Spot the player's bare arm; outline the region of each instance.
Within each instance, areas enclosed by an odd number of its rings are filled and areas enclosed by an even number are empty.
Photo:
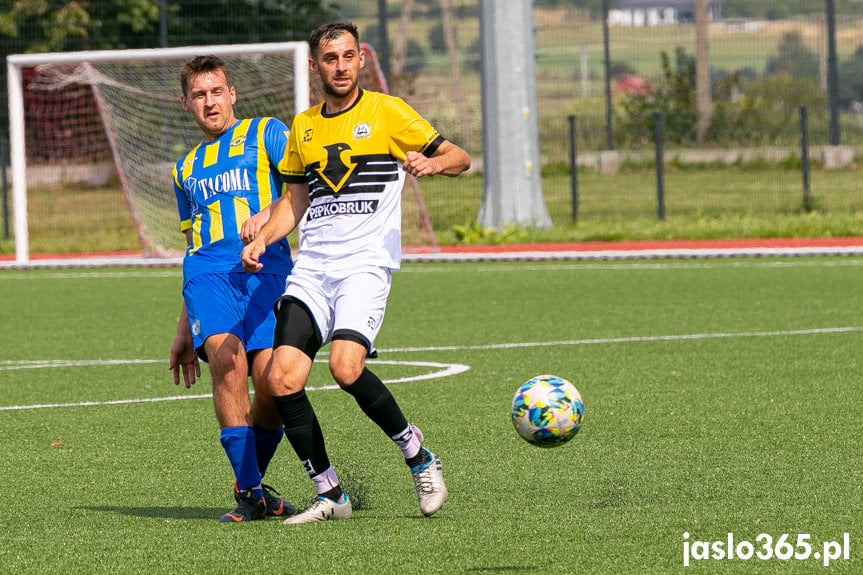
[[[259,212],[255,214],[243,222],[240,232],[241,239],[245,245],[246,244],[250,243],[258,234],[263,226],[269,221],[273,204],[272,203]]]
[[[287,184],[285,192],[281,197],[271,204],[270,217],[266,224],[260,229],[255,238],[246,245],[241,254],[241,258],[244,270],[253,273],[262,269],[263,265],[259,262],[259,258],[270,244],[288,235],[298,224],[309,204],[308,184]]]
[[[181,370],[186,388],[195,383],[197,377],[201,377],[201,370],[199,360],[195,350],[186,306],[184,301],[178,322],[177,332],[171,348],[169,367],[173,372],[174,381],[175,385],[179,385],[179,376]],[[187,245],[191,244],[191,230],[185,230]]]
[[[445,139],[430,158],[420,153],[412,151],[407,153],[403,166],[407,173],[418,178],[424,176],[440,174],[452,177],[460,174],[470,167],[470,157],[464,149]]]
[[[179,318],[177,331],[171,349],[169,367],[173,372],[174,384],[179,386],[181,370],[185,387],[190,388],[201,375],[201,370],[199,360],[195,351],[186,307],[184,302]]]

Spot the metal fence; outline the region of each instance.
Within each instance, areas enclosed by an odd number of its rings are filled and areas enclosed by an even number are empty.
[[[727,13],[708,25],[710,85],[713,96],[713,132],[704,137],[693,137],[691,109],[681,102],[680,83],[694,85],[690,72],[697,51],[695,22],[681,15],[659,23],[649,17],[609,20],[606,27],[596,2],[537,1],[535,5],[536,55],[536,83],[541,157],[545,175],[566,172],[570,156],[570,116],[578,117],[574,140],[582,170],[621,178],[621,170],[653,161],[652,113],[663,112],[665,160],[678,165],[704,163],[783,165],[800,161],[800,107],[808,108],[808,144],[829,147],[831,118],[827,91],[831,58],[828,20],[824,12],[807,13],[798,8],[812,3],[765,0],[760,4],[781,3],[783,19],[759,19]],[[391,91],[408,101],[446,136],[468,149],[481,169],[482,148],[478,0],[342,0],[335,10],[337,16],[357,22],[363,39],[379,49],[387,62]],[[103,17],[99,26],[66,38],[61,49],[173,46],[247,41],[251,42],[304,39],[305,32],[274,25],[273,15],[254,11],[265,3],[237,2],[215,3],[196,0],[151,2],[151,11],[130,22],[119,17],[123,3],[115,0],[90,0],[87,5]],[[856,159],[863,147],[863,30],[859,15],[844,13],[839,2],[834,41],[842,99],[838,122],[841,159],[814,154],[815,167],[836,169],[855,179]],[[4,55],[24,51],[57,49],[46,39],[42,20],[34,16],[21,23],[14,36],[0,31],[0,50]],[[543,177],[543,192],[556,225],[571,221],[570,182],[566,177]],[[482,185],[468,178],[447,184],[464,195],[479,210]],[[579,218],[631,218],[629,209],[593,211],[586,205]],[[837,210],[863,211],[863,202],[849,183],[849,197],[836,202]],[[670,194],[698,194],[672,172],[666,181]],[[655,179],[643,176],[626,182],[653,198]],[[449,210],[431,195],[425,199],[431,215]],[[793,170],[786,183],[799,190],[801,173]],[[582,185],[588,198],[591,184],[604,189],[600,182],[587,179]],[[7,126],[5,98],[0,106],[0,125]],[[610,1],[611,8],[620,12],[623,2]],[[699,213],[712,213],[702,205],[693,209]],[[764,194],[772,194],[772,186],[764,184]]]

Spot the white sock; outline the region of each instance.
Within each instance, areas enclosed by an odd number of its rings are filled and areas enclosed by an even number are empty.
[[[326,470],[312,478],[315,485],[316,492],[320,495],[338,486],[339,484],[337,477],[332,466],[329,466]]]
[[[419,429],[410,424],[406,428],[398,434],[391,437],[400,449],[405,459],[409,459],[416,456],[420,450],[423,437]]]

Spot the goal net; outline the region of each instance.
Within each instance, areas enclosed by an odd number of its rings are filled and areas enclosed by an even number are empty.
[[[238,95],[235,111],[237,117],[276,116],[290,126],[293,116],[320,99],[308,74],[308,45],[304,42],[18,55],[8,57],[11,165],[16,261],[29,262],[30,253],[81,253],[133,251],[156,257],[181,255],[185,245],[179,230],[170,173],[174,163],[201,141],[202,134],[191,116],[180,104],[179,70],[184,62],[200,54],[215,54],[228,63]],[[434,242],[416,182],[404,190],[405,243],[427,245]],[[370,46],[364,46],[371,61],[360,83],[368,89],[387,90]]]

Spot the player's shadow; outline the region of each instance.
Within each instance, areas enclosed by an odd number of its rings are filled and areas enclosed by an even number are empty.
[[[212,519],[220,517],[226,509],[211,507],[179,507],[175,506],[167,507],[151,506],[147,507],[121,506],[80,506],[74,508],[80,510],[113,513],[141,518],[177,519],[182,520]]]

